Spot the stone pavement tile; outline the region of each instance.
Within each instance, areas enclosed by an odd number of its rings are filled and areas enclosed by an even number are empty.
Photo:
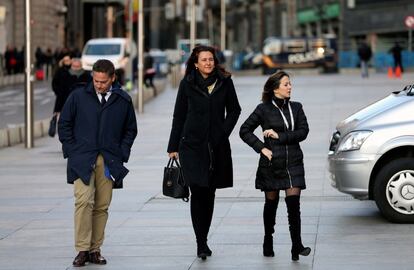
[[[315,259],[315,269],[328,269],[333,266],[336,269],[388,269],[412,269],[411,259],[412,255],[412,245],[408,243],[403,244],[405,235],[399,238],[394,235],[367,235],[359,234],[355,235],[339,234],[332,234],[328,235],[319,235]],[[397,251],[398,256],[393,256],[390,254],[396,254]]]
[[[153,244],[162,245],[167,245],[172,243],[180,245],[183,245],[187,243],[195,243],[194,234],[190,223],[187,227],[147,227],[125,228],[119,228],[115,230],[108,232],[105,242],[105,245],[135,245],[139,243],[142,245],[149,245]]]
[[[142,243],[138,242],[132,245],[108,245],[104,247],[102,253],[104,256],[121,257],[159,257],[160,261],[164,257],[192,257],[194,260],[196,257],[196,244],[194,240],[185,244],[179,244],[175,243],[163,244],[156,242],[150,244],[146,243]]]
[[[7,247],[11,249],[17,249],[17,250],[21,247],[31,247],[35,249],[47,248],[53,246],[55,247],[63,245],[65,246],[73,244],[73,229],[61,228],[63,229],[28,229],[22,228],[7,237],[1,240],[1,247]]]
[[[300,262],[292,262],[290,259],[290,246],[280,245],[275,245],[275,257],[271,258],[264,257],[262,254],[262,249],[261,244],[244,244],[240,245],[234,244],[220,244],[216,245],[212,245],[213,256],[208,258],[206,261],[196,260],[190,269],[222,269],[229,270],[244,269],[249,270],[284,269],[311,269],[312,257],[310,256],[304,259],[301,258]]]
[[[155,257],[147,256],[143,257],[133,256],[125,256],[113,257],[104,255],[108,262],[107,265],[103,266],[89,264],[86,266],[81,268],[79,269],[85,270],[138,270],[142,269],[155,270],[163,269],[174,270],[180,270],[189,269],[194,260],[193,256],[186,257],[172,256],[153,256]],[[66,269],[75,270],[80,270],[74,267],[69,267]]]
[[[69,269],[73,258],[65,257],[38,257],[36,256],[23,258],[19,255],[17,257],[15,252],[12,256],[4,257],[0,256],[0,270],[28,270],[33,269],[40,270],[60,270]]]

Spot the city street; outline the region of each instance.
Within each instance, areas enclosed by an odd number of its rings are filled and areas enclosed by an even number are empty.
[[[11,127],[18,125],[24,124],[25,120],[25,93],[24,84],[17,84],[1,88],[0,89],[0,129]],[[55,95],[52,90],[50,81],[33,82],[33,96],[34,120],[38,120],[50,118],[53,112],[53,108],[55,101]]]
[[[402,79],[389,79],[386,74],[373,74],[367,79],[362,79],[358,73],[345,75],[296,75],[292,72],[292,100],[301,101],[311,129],[308,138],[301,144],[305,157],[307,189],[302,192],[301,208],[302,218],[302,238],[305,245],[313,248],[309,257],[301,257],[299,262],[292,262],[290,258],[290,239],[283,193],[278,209],[274,239],[275,257],[267,258],[262,256],[263,226],[262,215],[264,198],[262,193],[254,188],[254,184],[258,155],[238,137],[239,127],[260,101],[261,93],[266,76],[235,76],[234,80],[242,111],[239,121],[231,136],[231,140],[235,179],[233,188],[217,191],[214,217],[209,236],[209,244],[214,254],[205,261],[196,258],[196,244],[190,218],[189,203],[164,197],[161,191],[163,168],[168,161],[166,151],[171,126],[172,114],[177,90],[168,88],[154,99],[145,104],[144,114],[137,115],[138,123],[138,135],[127,167],[130,171],[124,182],[124,189],[114,191],[102,254],[109,261],[106,266],[89,265],[80,269],[154,270],[215,269],[232,269],[261,270],[265,269],[366,270],[412,269],[414,259],[412,255],[414,231],[413,225],[391,224],[381,216],[374,202],[353,200],[350,196],[338,192],[330,186],[327,168],[327,156],[330,136],[334,132],[337,122],[359,109],[413,82],[413,74],[405,73]],[[72,269],[72,262],[76,253],[73,246],[73,187],[66,184],[66,162],[63,158],[57,138],[46,137],[35,141],[35,148],[28,150],[21,145],[0,149],[0,270],[55,269]],[[53,99],[53,92],[44,90],[44,97]],[[0,91],[0,100],[7,98],[7,91]],[[6,108],[0,103],[0,111]]]

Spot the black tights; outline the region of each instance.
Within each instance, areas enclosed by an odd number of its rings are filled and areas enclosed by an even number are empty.
[[[275,190],[273,191],[267,191],[265,192],[265,196],[266,200],[279,200],[279,190]],[[285,190],[286,197],[294,195],[300,195],[301,190],[302,189],[293,187]]]
[[[207,237],[211,223],[214,209],[215,192],[216,190],[215,188],[203,187],[194,186],[190,187],[191,193],[191,203],[190,203],[192,223],[197,241],[197,244],[207,244]]]

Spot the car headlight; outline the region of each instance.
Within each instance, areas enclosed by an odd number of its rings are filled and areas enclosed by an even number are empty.
[[[365,141],[372,133],[372,131],[356,131],[350,133],[346,135],[339,145],[338,148],[338,152],[348,151],[359,150]]]

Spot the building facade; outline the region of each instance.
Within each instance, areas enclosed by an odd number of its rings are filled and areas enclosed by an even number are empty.
[[[62,47],[64,43],[64,32],[66,7],[63,0],[56,0],[52,1],[46,0],[31,0],[31,10],[32,28],[31,32],[32,38],[32,48],[40,47],[43,49],[49,48],[53,49],[58,47]],[[18,48],[20,50],[24,45],[25,41],[24,32],[25,34],[24,13],[25,0],[0,0],[0,52],[4,52],[7,45]]]
[[[343,30],[344,49],[352,49],[359,40],[365,40],[370,43],[374,51],[387,51],[395,42],[399,42],[402,47],[409,49],[408,39],[409,30],[404,23],[405,18],[410,15],[414,17],[414,2],[410,0],[355,0],[353,4],[345,3],[343,7]]]

